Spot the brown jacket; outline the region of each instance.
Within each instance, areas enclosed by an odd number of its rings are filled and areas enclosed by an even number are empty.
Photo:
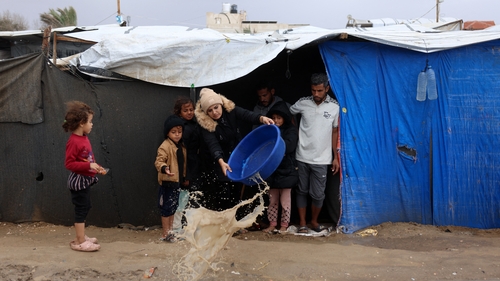
[[[155,166],[158,172],[158,183],[161,185],[163,181],[172,182],[179,182],[179,173],[177,157],[177,148],[174,142],[169,139],[165,139],[158,149],[157,152],[157,156],[155,162]],[[186,175],[187,166],[186,168],[187,161],[186,152],[186,148],[182,145],[184,160],[183,179]],[[161,168],[164,166],[168,166],[171,173],[174,173],[174,175],[170,176],[161,172]]]

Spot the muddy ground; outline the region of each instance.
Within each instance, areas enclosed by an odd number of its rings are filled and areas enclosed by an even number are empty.
[[[266,234],[258,230],[233,236],[214,261],[213,267],[199,280],[378,280],[500,280],[500,229],[483,230],[458,227],[440,227],[407,223],[386,223],[370,227],[367,235],[333,233],[325,237],[307,237],[290,234]],[[112,228],[87,227],[86,233],[99,239],[102,247],[100,251],[91,253],[76,252],[70,249],[69,243],[74,237],[74,227],[54,225],[41,222],[17,224],[2,222],[0,226],[0,280],[33,281],[61,280],[146,280],[143,276],[146,269],[156,268],[151,280],[180,280],[173,270],[174,266],[191,247],[185,240],[175,244],[158,242],[161,230],[155,227],[138,228],[128,225]]]

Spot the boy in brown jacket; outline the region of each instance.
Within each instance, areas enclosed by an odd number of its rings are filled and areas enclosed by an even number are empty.
[[[174,215],[178,206],[180,187],[180,182],[183,182],[186,175],[186,149],[182,143],[183,121],[181,118],[175,115],[170,115],[164,123],[164,129],[165,139],[158,149],[155,164],[158,174],[158,183],[160,183],[158,204],[161,214],[163,234],[160,240],[173,243],[178,240],[172,231]]]

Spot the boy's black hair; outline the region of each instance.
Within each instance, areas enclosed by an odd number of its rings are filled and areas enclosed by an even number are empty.
[[[171,115],[165,120],[164,125],[164,135],[165,139],[168,138],[168,134],[172,128],[178,126],[182,126],[184,129],[184,122],[181,117],[178,116],[174,114],[172,115]]]

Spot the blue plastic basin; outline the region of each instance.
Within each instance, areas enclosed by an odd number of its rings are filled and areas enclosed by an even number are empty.
[[[228,178],[234,181],[241,182],[247,185],[255,185],[258,183],[253,179],[259,173],[261,178],[265,180],[274,172],[281,162],[284,156],[285,150],[285,143],[281,137],[279,128],[275,125],[262,125],[252,131],[244,138],[241,141],[230,156],[228,163],[233,172],[227,172]]]

